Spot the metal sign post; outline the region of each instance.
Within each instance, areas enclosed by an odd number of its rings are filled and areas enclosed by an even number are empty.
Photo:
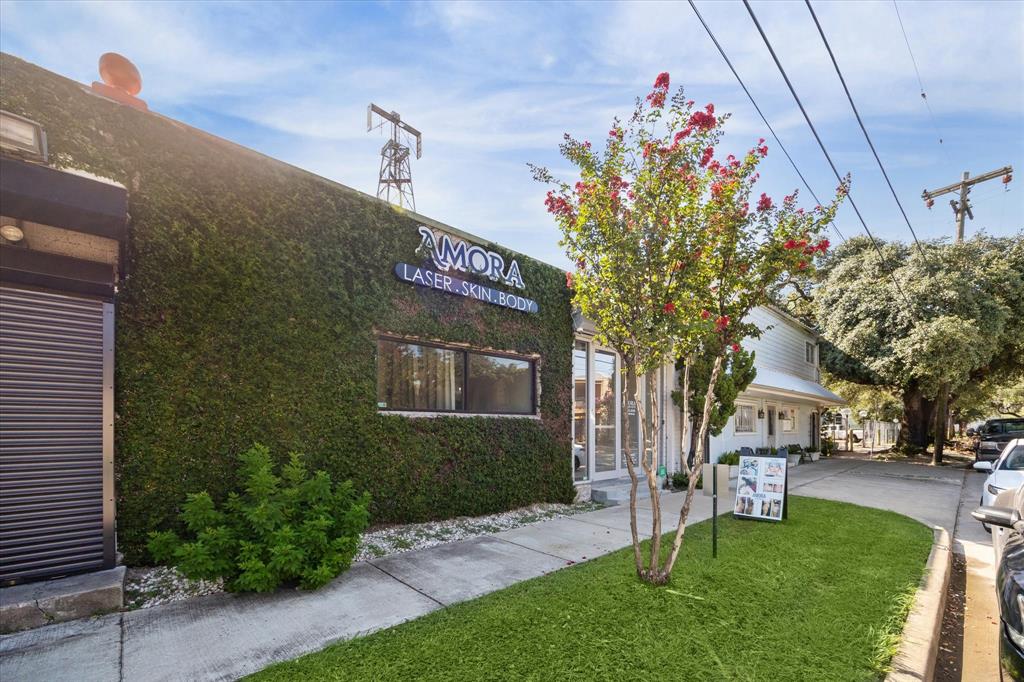
[[[713,514],[712,522],[713,528],[713,558],[717,558],[717,511],[718,489],[717,483],[718,475],[718,467],[716,463],[715,465],[712,465],[712,474],[713,492],[712,496]]]

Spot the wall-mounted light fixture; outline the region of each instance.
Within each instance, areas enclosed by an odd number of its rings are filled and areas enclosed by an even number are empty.
[[[757,415],[758,419],[763,419],[765,416],[765,411],[762,409],[758,409]]]
[[[789,417],[785,411],[779,411],[777,415],[778,419],[781,420],[785,420]]]
[[[24,238],[24,232],[19,226],[12,224],[8,224],[0,226],[0,239],[5,243],[15,244],[21,242]]]
[[[0,151],[43,163],[47,162],[47,145],[45,132],[39,124],[26,118],[4,111],[0,111]]]

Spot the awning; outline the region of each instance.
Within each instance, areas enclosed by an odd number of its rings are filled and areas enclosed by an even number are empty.
[[[821,404],[840,405],[845,405],[847,401],[815,382],[797,377],[793,375],[775,370],[758,368],[756,376],[748,388],[749,391],[759,391],[791,397],[813,400]]]
[[[121,185],[7,157],[0,157],[0,203],[5,216],[120,240],[124,240],[127,229],[127,190]]]

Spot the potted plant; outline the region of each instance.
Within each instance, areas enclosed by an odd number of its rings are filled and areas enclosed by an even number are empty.
[[[739,458],[740,456],[738,451],[729,451],[719,456],[717,464],[722,465],[729,465],[729,472],[728,477],[731,482],[737,479],[739,475]]]
[[[802,461],[803,455],[802,445],[798,444],[792,444],[787,446],[787,464],[791,467],[797,466]]]

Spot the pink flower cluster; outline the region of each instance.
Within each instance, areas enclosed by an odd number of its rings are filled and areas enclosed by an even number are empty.
[[[704,150],[701,159],[699,166],[706,167],[711,161],[713,157],[714,153],[714,147],[710,146]]]
[[[664,105],[669,87],[670,78],[668,72],[663,72],[658,75],[654,84],[654,90],[645,98],[651,103],[652,107],[660,108]]]
[[[771,198],[764,193],[762,193],[757,205],[757,211],[762,212],[769,210],[773,205]]]
[[[557,195],[552,191],[548,191],[545,202],[548,212],[557,216],[571,218],[574,214],[572,206],[565,198]]]
[[[693,113],[688,121],[688,126],[694,127],[706,131],[711,130],[717,124],[717,120],[714,115],[714,105],[710,103],[706,106],[704,111],[698,111]]]

